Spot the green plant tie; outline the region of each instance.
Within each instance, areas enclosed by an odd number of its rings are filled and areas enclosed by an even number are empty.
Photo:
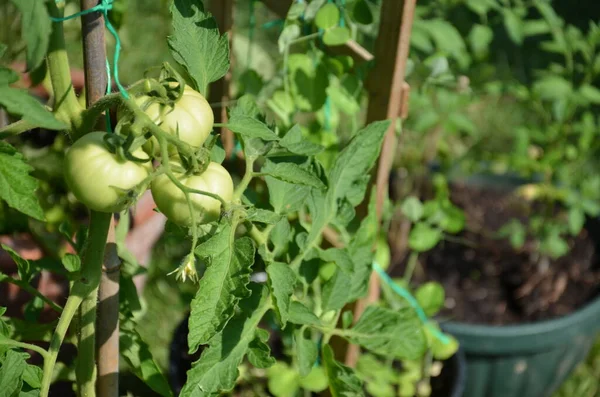
[[[261,25],[261,29],[266,30],[272,28],[272,27],[281,26],[284,24],[285,20],[283,19],[277,19],[275,20],[269,21]]]
[[[113,7],[114,0],[101,0],[98,4],[90,9],[84,10],[66,17],[58,18],[51,17],[52,22],[62,22],[95,12],[103,12],[105,25],[107,29],[115,39],[115,50],[113,62],[114,64],[113,73],[115,82],[121,94],[124,98],[128,99],[129,95],[120,82],[119,77],[119,67],[118,67],[121,49],[121,43],[120,38],[116,30],[108,18],[108,13]],[[110,94],[111,90],[111,83],[110,64],[108,60],[106,60],[107,66],[107,85],[106,94]],[[65,0],[56,0],[57,3]],[[110,128],[110,123],[108,123],[108,128]]]
[[[395,293],[403,298],[413,307],[422,323],[424,324],[435,338],[446,344],[450,344],[450,338],[432,325],[429,319],[420,305],[410,292],[396,283],[391,278],[381,267],[377,262],[373,262],[373,268],[379,276]]]

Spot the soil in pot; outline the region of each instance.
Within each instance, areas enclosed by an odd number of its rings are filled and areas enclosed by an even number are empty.
[[[450,237],[419,257],[419,263],[413,277],[415,283],[437,281],[444,286],[446,293],[445,309],[439,315],[448,319],[475,324],[504,325],[535,322],[560,317],[575,311],[597,296],[600,277],[600,258],[597,243],[593,238],[600,228],[597,222],[589,222],[579,235],[568,240],[570,250],[569,254],[554,260],[539,255],[533,241],[527,241],[522,249],[514,250],[508,240],[496,237],[499,229],[513,217],[525,222],[531,209],[530,204],[505,190],[456,184],[451,189],[452,202],[464,210],[466,217],[466,229],[459,235]],[[403,273],[406,263],[402,262],[393,268],[393,274],[400,277]]]

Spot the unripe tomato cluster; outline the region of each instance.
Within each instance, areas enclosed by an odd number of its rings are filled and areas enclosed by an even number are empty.
[[[106,142],[107,132],[91,132],[76,141],[67,152],[65,158],[65,179],[75,197],[92,210],[102,212],[119,212],[129,207],[141,193],[140,188],[148,180],[152,170],[152,159],[160,154],[159,142],[152,136],[142,147],[131,152],[129,159],[109,148]],[[171,105],[161,104],[144,95],[134,99],[148,117],[166,133],[175,136],[195,149],[201,147],[210,135],[214,121],[213,113],[207,101],[201,94],[186,86],[181,97]],[[157,207],[170,221],[183,226],[191,226],[192,216],[186,195],[168,175],[162,173],[151,181],[151,191]],[[218,196],[225,202],[231,201],[233,196],[233,181],[226,169],[217,163],[211,162],[202,174],[173,173],[180,184],[188,188],[205,192]],[[204,224],[217,220],[221,212],[221,202],[215,198],[196,193],[190,193],[189,197],[197,224]],[[179,170],[183,169],[174,149],[170,147],[169,152],[172,157],[170,164],[170,170]]]

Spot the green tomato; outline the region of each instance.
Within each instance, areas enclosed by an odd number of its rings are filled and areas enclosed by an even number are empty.
[[[127,208],[137,197],[131,195],[131,190],[148,176],[151,169],[151,162],[141,163],[122,159],[116,154],[110,152],[104,143],[105,132],[92,132],[85,135],[74,143],[67,151],[65,157],[64,171],[67,184],[76,198],[92,210],[103,212],[119,212]],[[148,157],[141,149],[137,149],[132,155],[139,158]]]
[[[177,137],[182,141],[196,148],[201,147],[204,143],[212,130],[214,122],[214,114],[209,104],[203,95],[194,90],[190,86],[185,86],[182,96],[175,102],[173,106],[164,105],[157,102],[152,102],[148,106],[149,96],[140,96],[135,99],[136,103],[142,108],[152,121],[158,125],[167,133]],[[160,149],[156,138],[152,137],[144,146],[144,150],[149,154],[155,156],[160,155]],[[173,147],[169,152],[174,153]]]
[[[160,175],[152,182],[151,189],[152,195],[158,208],[170,221],[183,226],[191,226],[192,218],[185,195],[171,180],[167,175]],[[226,202],[231,201],[233,196],[233,181],[226,169],[217,163],[211,162],[203,173],[199,175],[175,175],[181,184],[189,188],[214,194],[219,196]],[[221,203],[217,200],[208,196],[194,193],[189,195],[196,218],[197,225],[205,224],[219,219],[221,211]]]

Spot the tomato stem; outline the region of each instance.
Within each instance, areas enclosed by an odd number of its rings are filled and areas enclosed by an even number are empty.
[[[50,342],[48,354],[44,362],[40,397],[48,396],[54,368],[60,348],[70,325],[82,302],[91,295],[94,297],[93,302],[95,303],[95,293],[100,282],[104,253],[108,232],[112,217],[112,213],[103,213],[91,211],[89,234],[81,255],[82,260],[80,278],[74,282],[71,292]],[[95,362],[94,358],[95,353],[95,346],[92,352],[79,352],[80,365],[90,367],[94,372]],[[84,316],[84,320],[94,324],[95,318]]]
[[[0,345],[8,346],[12,346],[18,348],[35,351],[41,355],[45,360],[48,356],[48,351],[36,345],[31,344],[17,341],[10,339],[6,338],[2,338],[0,341]]]
[[[246,167],[244,176],[240,183],[236,188],[234,192],[233,198],[232,202],[239,203],[241,197],[247,188],[251,181],[254,176],[253,168],[254,168],[255,157],[251,156],[247,156],[245,160]]]
[[[54,22],[50,39],[47,58],[48,69],[52,85],[55,106],[54,111],[58,119],[70,125],[73,131],[79,130],[82,122],[81,114],[83,109],[78,101],[73,88],[70,71],[69,61],[66,49],[62,22]],[[53,1],[47,3],[49,8],[50,16],[58,18],[62,17],[64,6],[60,7]]]

